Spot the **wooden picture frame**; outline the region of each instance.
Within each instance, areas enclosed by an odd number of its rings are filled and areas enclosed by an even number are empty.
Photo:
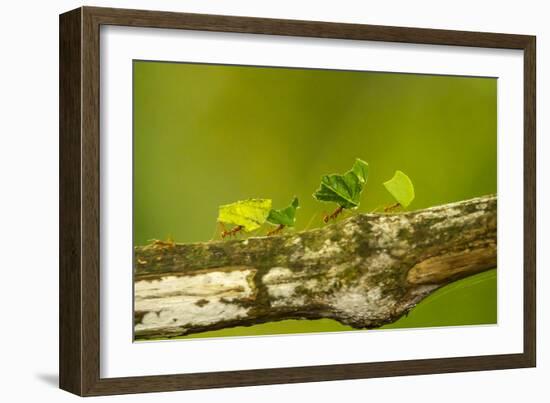
[[[533,367],[536,362],[535,257],[536,240],[535,105],[536,99],[535,36],[366,25],[240,17],[86,7],[82,7],[60,15],[60,346],[60,388],[82,396],[101,395],[319,381]],[[115,378],[100,378],[100,279],[99,272],[100,224],[99,119],[100,29],[101,25],[109,25],[326,38],[523,50],[524,70],[524,296],[523,353],[498,355],[282,368]]]

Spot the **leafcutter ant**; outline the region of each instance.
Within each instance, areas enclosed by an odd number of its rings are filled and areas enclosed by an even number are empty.
[[[334,220],[335,219],[343,212],[344,208],[345,207],[339,206],[333,213],[329,214],[325,214],[323,218],[324,223],[328,223],[330,220]]]
[[[279,224],[276,228],[272,230],[267,233],[267,236],[272,236],[277,234],[281,232],[285,227],[285,225],[283,224]]]
[[[239,225],[232,228],[228,230],[226,229],[224,224],[220,222],[221,230],[222,228],[221,235],[222,239],[223,239],[229,236],[230,237],[236,236],[244,227]]]
[[[152,248],[156,250],[162,250],[174,248],[176,244],[174,240],[173,240],[171,236],[170,235],[166,241],[162,240],[155,239],[149,241],[152,242]]]
[[[397,203],[384,207],[384,211],[385,213],[389,213],[394,212],[402,207],[400,203]]]

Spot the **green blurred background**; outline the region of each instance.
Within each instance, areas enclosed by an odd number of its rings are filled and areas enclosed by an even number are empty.
[[[179,243],[208,241],[217,233],[217,209],[219,205],[254,197],[271,198],[275,208],[285,207],[295,194],[300,200],[296,230],[321,226],[323,213],[331,211],[335,206],[317,202],[312,197],[323,174],[346,172],[357,156],[370,164],[369,178],[358,212],[366,212],[393,201],[382,185],[398,169],[408,174],[415,185],[416,197],[409,209],[418,209],[493,193],[497,191],[497,79],[486,78],[367,72],[134,61],[134,244],[143,245],[154,239],[172,238]],[[437,291],[418,305],[410,314],[385,328],[489,324],[497,321],[496,269],[452,284]],[[253,335],[347,330],[351,328],[330,320],[291,320],[246,327],[242,327],[192,335],[185,338]]]

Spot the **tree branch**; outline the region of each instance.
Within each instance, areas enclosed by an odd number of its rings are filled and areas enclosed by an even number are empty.
[[[169,337],[235,326],[249,325],[286,319],[307,319],[330,318],[357,328],[372,328],[393,322],[413,308],[419,301],[439,287],[461,278],[496,267],[496,245],[497,205],[496,196],[488,196],[417,211],[398,214],[358,214],[340,222],[317,229],[286,235],[190,244],[175,244],[158,241],[146,246],[135,247],[135,338]]]

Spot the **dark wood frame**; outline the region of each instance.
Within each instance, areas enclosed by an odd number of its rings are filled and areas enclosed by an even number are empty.
[[[60,346],[60,388],[82,396],[270,384],[334,380],[531,367],[536,366],[536,299],[535,290],[536,215],[535,129],[536,97],[536,40],[534,36],[349,24],[149,11],[83,7],[60,15]],[[101,25],[114,25],[295,36],[495,48],[524,50],[524,351],[520,354],[513,354],[320,366],[115,378],[100,378],[99,255],[99,192],[100,188],[99,155],[99,38]]]

